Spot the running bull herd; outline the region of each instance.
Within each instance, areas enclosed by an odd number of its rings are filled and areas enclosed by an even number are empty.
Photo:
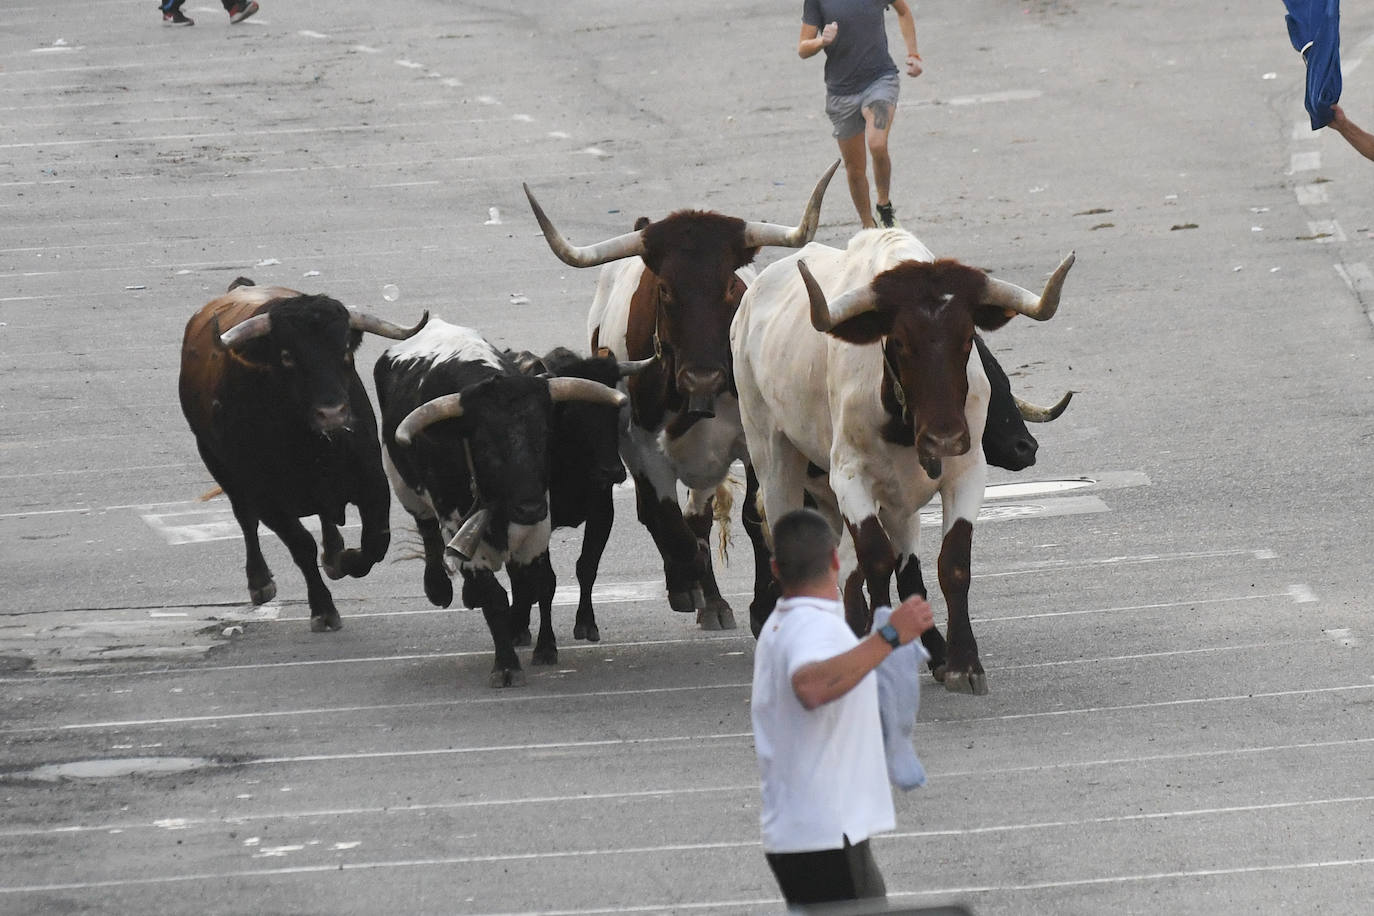
[[[554,255],[572,267],[602,267],[588,319],[589,357],[564,348],[543,355],[499,349],[476,330],[422,315],[413,326],[396,325],[322,296],[238,280],[189,319],[183,342],[179,389],[182,408],[206,467],[227,496],[245,541],[249,597],[255,605],[271,600],[278,590],[258,543],[259,522],[279,536],[306,580],[312,631],[338,630],[343,624],[319,569],[332,579],[365,576],[389,549],[390,493],[413,516],[424,548],[423,591],[432,605],[450,607],[457,572],[464,606],[481,609],[494,642],[493,688],[526,682],[515,647],[532,644],[534,665],[558,660],[551,610],[556,581],[548,550],[552,528],[584,526],[574,638],[598,641],[591,591],[613,521],[613,486],[633,477],[639,518],[662,556],[669,605],[711,630],[737,626],[713,573],[708,539],[734,461],[746,469],[741,519],[753,547],[756,574],[749,618],[756,636],[777,597],[770,571],[767,520],[806,504],[823,512],[841,536],[843,603],[856,634],[870,629],[873,609],[897,598],[927,593],[917,554],[921,508],[938,493],[944,510],[937,570],[949,615],[947,630],[923,634],[933,676],[952,691],[983,694],[988,690],[968,612],[972,535],[990,464],[1016,471],[1034,464],[1038,444],[1025,425],[1059,417],[1072,392],[1048,409],[1021,401],[980,336],[1021,315],[1042,322],[1054,317],[1073,255],[1066,256],[1038,294],[932,253],[905,229],[861,229],[842,250],[812,241],[836,161],[818,182],[796,227],[751,221],[707,211],[683,210],[590,246],[569,244],[526,186],[530,206]],[[364,332],[394,340],[372,367],[381,426],[353,361]],[[360,547],[346,549],[340,529],[350,502],[361,516]],[[798,250],[759,271],[750,265],[764,245]],[[321,561],[302,517],[320,518]],[[541,612],[537,638],[529,631],[534,604]],[[511,592],[495,577],[505,567]]]

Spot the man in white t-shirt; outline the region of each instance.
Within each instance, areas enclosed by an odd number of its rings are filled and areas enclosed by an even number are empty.
[[[845,621],[837,585],[839,563],[834,532],[821,514],[804,508],[784,515],[773,527],[773,572],[784,594],[764,624],[755,651],[751,712],[762,787],[761,827],[765,854],[787,902],[794,905],[886,896],[885,884],[869,849],[869,837],[896,827],[881,729],[875,669],[897,646],[910,642],[933,625],[929,604],[915,595],[893,610],[888,624],[859,641]]]

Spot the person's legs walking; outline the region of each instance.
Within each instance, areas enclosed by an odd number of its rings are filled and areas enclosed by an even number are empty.
[[[794,906],[857,899],[858,895],[853,882],[850,854],[851,846],[844,849],[835,849],[803,853],[765,854],[787,904]]]

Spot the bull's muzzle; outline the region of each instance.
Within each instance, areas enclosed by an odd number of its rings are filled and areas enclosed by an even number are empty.
[[[705,419],[714,418],[716,397],[725,389],[727,381],[726,373],[720,369],[705,369],[687,368],[679,374],[679,387],[686,397],[686,412],[688,416]]]
[[[311,413],[310,421],[313,429],[318,432],[324,434],[346,431],[351,427],[353,417],[349,404],[345,402],[337,405],[321,406],[316,406]]]

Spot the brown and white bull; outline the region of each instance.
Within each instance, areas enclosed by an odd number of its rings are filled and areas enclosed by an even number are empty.
[[[244,538],[249,596],[255,605],[271,600],[278,590],[258,544],[259,521],[280,537],[307,581],[312,631],[338,630],[342,623],[315,561],[315,541],[299,518],[318,515],[323,533],[323,566],[330,578],[365,575],[385,554],[389,544],[389,498],[373,408],[352,361],[364,331],[403,341],[423,328],[429,313],[409,329],[348,308],[331,298],[278,287],[259,287],[242,278],[192,316],[184,332],[179,383],[181,406],[207,468],[228,497]],[[345,549],[340,530],[348,502],[358,506],[362,524],[361,548]]]
[[[814,243],[764,269],[746,292],[730,333],[742,419],[760,484],[766,518],[774,518],[801,505],[807,492],[848,538],[842,581],[847,618],[857,632],[868,629],[874,606],[890,603],[889,582],[895,570],[901,598],[923,589],[917,557],[921,507],[939,492],[943,509],[943,536],[937,573],[949,614],[946,663],[933,669],[949,690],[982,694],[988,690],[968,614],[972,532],[984,493],[988,467],[980,447],[991,389],[981,361],[974,353],[975,330],[995,331],[1017,314],[1044,321],[1054,316],[1073,255],[1064,258],[1040,296],[952,260],[937,260],[913,235],[901,230],[860,231],[843,250]],[[808,476],[808,465],[824,470],[823,476]]]
[[[700,624],[707,629],[734,628],[733,610],[720,594],[707,549],[717,491],[737,459],[745,464],[747,481],[742,522],[755,548],[755,592],[752,607],[772,604],[772,586],[760,522],[754,509],[757,486],[740,424],[729,346],[729,326],[754,270],[749,267],[761,246],[801,247],[811,240],[817,230],[823,196],[839,162],[834,163],[815,186],[798,226],[790,227],[693,210],[678,211],[655,223],[641,218],[634,231],[584,248],[569,244],[550,221],[526,185],[525,190],[549,246],[560,259],[574,267],[603,266],[588,319],[591,351],[608,350],[621,360],[659,359],[646,371],[622,383],[631,401],[631,420],[621,437],[621,453],[636,485],[638,517],[651,534],[663,559],[670,608],[682,612],[697,611]],[[678,480],[689,489],[685,514],[678,501]]]

